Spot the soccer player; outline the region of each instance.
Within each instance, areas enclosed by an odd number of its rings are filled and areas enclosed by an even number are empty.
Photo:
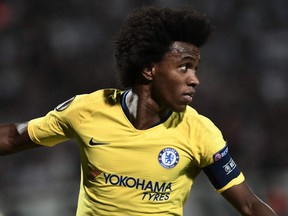
[[[195,94],[195,87],[200,84],[196,72],[200,59],[200,48],[207,40],[212,30],[211,25],[207,17],[188,7],[177,9],[149,7],[136,10],[125,20],[120,32],[115,39],[115,55],[123,89],[101,89],[89,94],[78,95],[61,104],[46,115],[21,124],[2,124],[0,128],[0,154],[4,155],[40,146],[52,146],[70,139],[76,139],[80,145],[81,165],[81,181],[77,212],[77,216],[96,215],[106,216],[121,215],[153,215],[157,216],[182,215],[184,205],[196,176],[203,170],[217,191],[234,206],[241,215],[266,216],[276,215],[274,211],[254,194],[246,183],[244,175],[229,154],[228,147],[219,129],[208,119],[189,106]]]

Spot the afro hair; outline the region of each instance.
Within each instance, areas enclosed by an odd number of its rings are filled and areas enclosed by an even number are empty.
[[[133,86],[144,68],[151,66],[151,64],[159,62],[169,50],[170,46],[173,42],[178,41],[190,43],[200,48],[206,42],[212,31],[212,27],[208,18],[204,15],[196,11],[190,7],[183,7],[178,9],[151,7],[142,7],[144,8],[139,8],[130,14],[124,22],[119,33],[115,38],[114,43],[116,63],[119,71],[119,77],[123,87],[129,87]]]

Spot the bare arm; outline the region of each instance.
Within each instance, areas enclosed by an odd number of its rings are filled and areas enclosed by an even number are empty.
[[[5,155],[9,154],[14,153],[28,149],[35,148],[41,146],[32,142],[28,134],[27,129],[27,123],[23,123],[19,124],[1,124],[0,127],[0,155]]]
[[[244,216],[277,216],[277,214],[265,203],[261,200],[253,193],[249,187],[246,182],[244,182],[231,188],[227,190],[222,193],[223,197],[227,200]]]

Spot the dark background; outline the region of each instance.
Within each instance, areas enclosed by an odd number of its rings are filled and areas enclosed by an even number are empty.
[[[103,1],[97,0],[51,0],[47,1],[27,0],[0,0],[0,122],[22,122],[45,114],[62,102],[76,94],[88,93],[103,87],[118,87],[115,64],[113,57],[112,43],[113,37],[118,31],[124,17],[133,9],[143,5],[156,5],[174,7],[187,3],[193,5],[195,9],[208,15],[216,29],[210,40],[201,50],[201,63],[198,73],[201,84],[198,88],[192,106],[212,120],[222,131],[229,144],[231,154],[246,176],[248,181],[258,195],[275,208],[280,216],[287,215],[288,175],[288,147],[287,143],[288,125],[288,0],[256,0],[252,1],[234,0],[208,1],[160,0],[156,1],[112,0]],[[0,158],[0,216],[32,216],[75,215],[79,184],[80,167],[77,144],[71,141],[52,148],[42,148]],[[235,211],[219,196],[215,193],[205,177],[201,174],[193,189],[185,210],[186,215],[209,216],[214,209],[214,215],[236,215]]]

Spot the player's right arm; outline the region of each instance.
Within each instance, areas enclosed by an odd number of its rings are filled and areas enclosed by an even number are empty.
[[[0,124],[0,155],[5,155],[18,152],[29,149],[34,148],[41,146],[34,143],[33,143],[28,134],[27,127],[28,123],[22,123],[18,124],[10,123],[8,124]]]

